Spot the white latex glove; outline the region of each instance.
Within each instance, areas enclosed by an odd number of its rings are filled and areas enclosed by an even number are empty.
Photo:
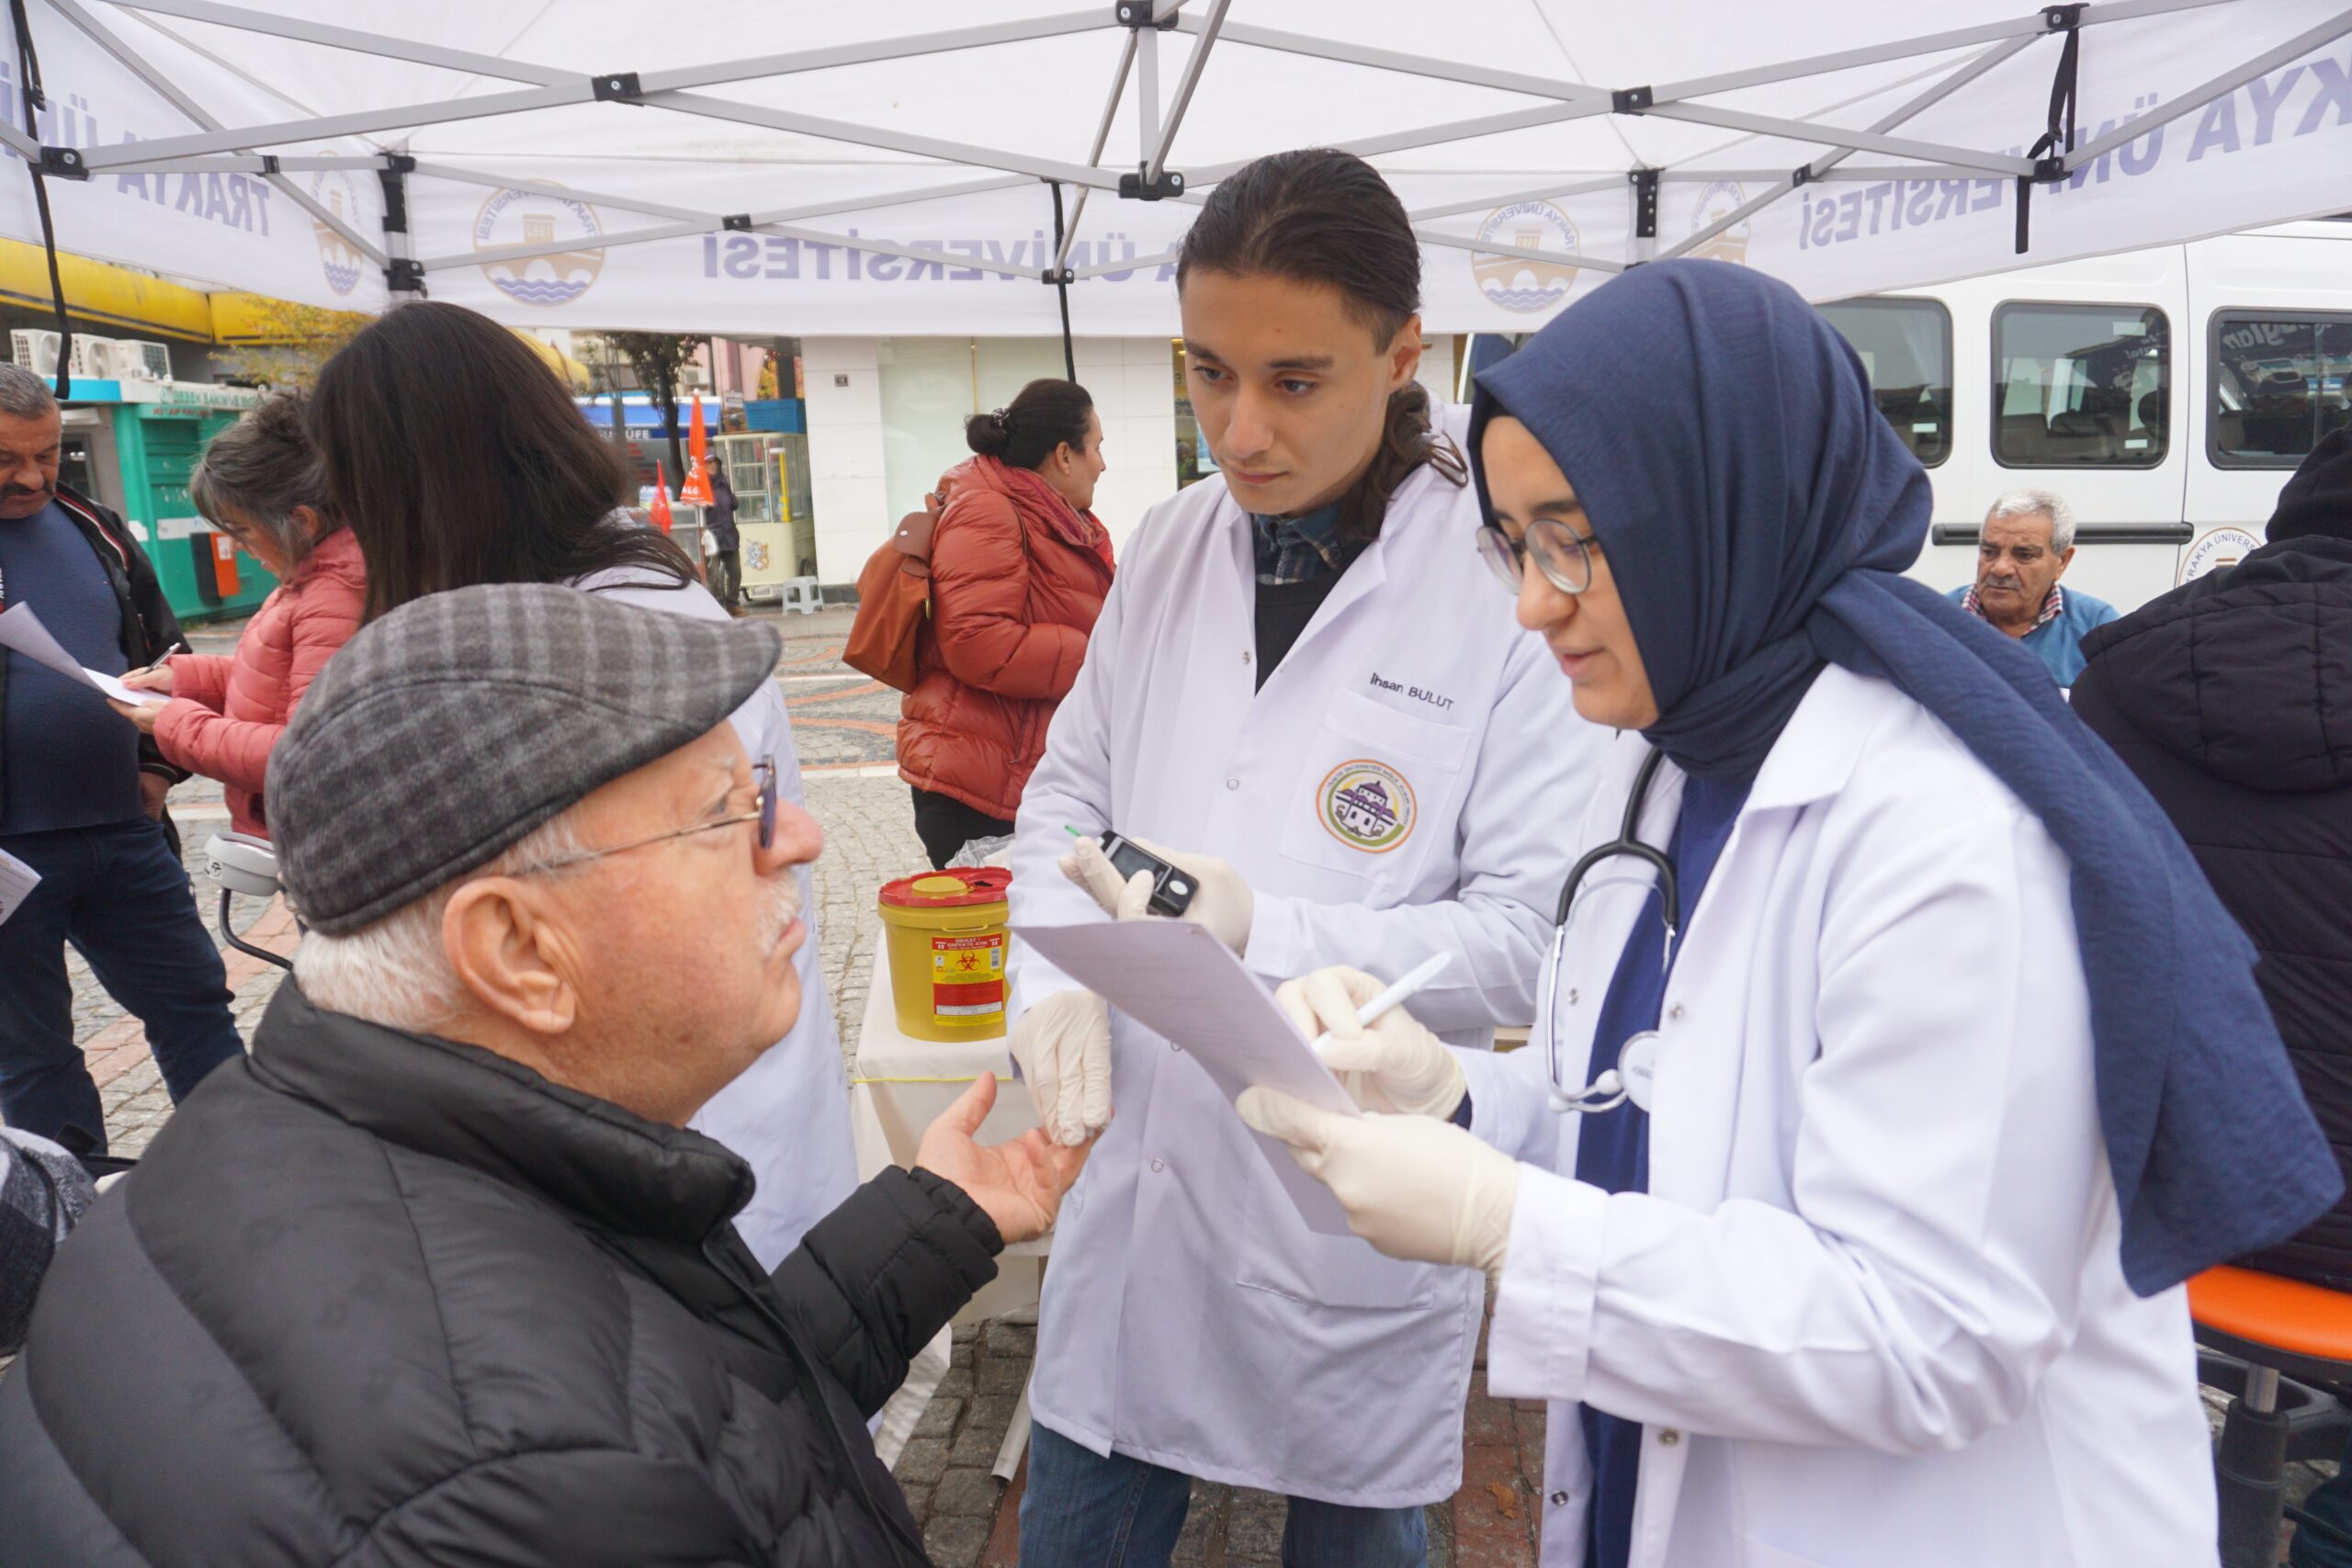
[[[1310,1042],[1328,1031],[1334,1037],[1321,1057],[1361,1108],[1368,1111],[1451,1119],[1468,1090],[1464,1073],[1453,1054],[1402,1007],[1392,1009],[1368,1027],[1362,1022],[1357,1010],[1385,988],[1384,982],[1360,970],[1337,965],[1286,983],[1276,992],[1276,1001]]]
[[[1286,1144],[1301,1168],[1329,1188],[1346,1212],[1351,1229],[1382,1253],[1399,1259],[1479,1268],[1497,1280],[1504,1264],[1519,1183],[1518,1162],[1458,1127],[1424,1117],[1376,1114],[1352,1118],[1328,1111],[1263,1087],[1242,1093],[1237,1110],[1250,1127]]]
[[[1107,1004],[1091,991],[1073,990],[1057,993],[1023,1013],[1011,1028],[1008,1044],[1028,1088],[1041,1128],[1059,1145],[1075,1148],[1109,1123],[1111,1116],[1111,1039]]]
[[[1237,954],[1244,953],[1254,914],[1254,896],[1248,883],[1225,860],[1169,850],[1146,840],[1131,837],[1129,841],[1192,875],[1196,890],[1183,919],[1206,928]],[[1065,875],[1092,897],[1105,912],[1121,920],[1147,918],[1151,875],[1143,872],[1124,879],[1095,840],[1081,838],[1058,863]]]

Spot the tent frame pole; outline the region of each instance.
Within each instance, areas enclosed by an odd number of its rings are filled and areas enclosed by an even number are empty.
[[[209,131],[220,131],[222,123],[90,14],[77,0],[47,0],[50,5],[98,46],[190,119]],[[262,178],[345,241],[379,268],[390,268],[390,259],[383,248],[372,242],[266,162]]]
[[[1114,71],[1113,83],[1099,120],[1088,162],[1092,166],[1100,166],[1125,88],[1139,52],[1136,32],[1130,30]],[[1080,186],[1067,228],[1058,235],[1054,268],[1057,271],[1068,268],[1069,254],[1076,239],[1078,226],[1084,215],[1091,187]]]
[[[1212,0],[1209,16],[1197,32],[1196,39],[1156,139],[1148,138],[1142,184],[1149,187],[1159,182],[1179,130],[1201,78],[1203,70],[1223,26],[1231,0]]]
[[[753,231],[937,265],[1036,279],[1058,287],[1066,368],[1076,376],[1067,287],[1079,279],[1165,265],[1178,254],[1068,266],[1093,188],[1199,204],[1205,190],[1245,165],[1240,160],[1170,175],[1166,167],[1212,51],[1220,41],[1506,92],[1540,101],[1531,107],[1361,138],[1340,145],[1365,158],[1612,115],[1675,120],[1829,149],[1792,170],[1736,170],[1685,165],[1568,176],[1533,191],[1434,205],[1410,213],[1420,243],[1613,273],[1652,256],[1683,256],[1814,180],[2051,178],[2075,173],[2147,132],[2206,107],[2352,31],[2350,7],[2083,144],[2035,160],[1894,134],[1904,124],[2049,36],[2244,0],[2109,0],[1673,83],[1618,89],[1228,22],[1229,0],[1131,0],[1089,10],[658,71],[601,76],[207,0],[110,0],[170,39],[153,17],[178,18],[523,85],[470,96],[229,128],[95,16],[84,0],[46,3],[200,130],[194,133],[72,150],[42,150],[34,136],[0,117],[0,143],[39,166],[50,152],[69,170],[254,174],[388,273],[397,302],[434,270],[560,254],[571,244],[527,244],[418,259],[403,214],[411,174],[582,201],[673,220],[599,237],[609,247],[725,231]],[[929,160],[990,176],[768,211],[725,214],[419,163],[406,153],[277,157],[257,149],[519,114],[605,99]],[[712,96],[694,89],[1115,28],[1128,32],[1085,165]],[[1006,189],[1034,179],[1050,184],[1056,214],[1052,266],[1025,266],[800,227],[793,220]],[[1892,62],[1972,49],[1979,51],[1865,130],[1720,107],[1693,100]],[[1626,183],[1634,209],[1626,262],[1479,241],[1419,226],[1501,204],[1590,195]],[[1658,247],[1653,215],[1660,184],[1735,178],[1768,181],[1771,188],[1670,246]],[[290,173],[371,168],[383,179],[387,218],[379,244],[322,205]],[[1101,162],[1130,79],[1135,83],[1139,173],[1105,171]],[[1159,33],[1190,33],[1193,46],[1164,97]],[[1865,166],[1849,162],[1862,152],[1905,162]],[[1063,186],[1078,193],[1065,221]]]
[[[2179,97],[2154,107],[2127,123],[2065,153],[2064,163],[2068,173],[2096,162],[2100,157],[2149,130],[2198,109],[2309,51],[2352,32],[2352,10],[2346,10],[2235,68],[2206,81]]]
[[[1617,189],[1624,183],[1622,173],[1589,177],[1568,185],[1554,185],[1408,211],[1408,218],[1416,223],[1524,202],[1555,200]]]
[[[2029,48],[2036,39],[2032,35],[2016,37],[1994,45],[1873,124],[1872,130],[1892,130]],[[1738,207],[1730,214],[1683,239],[1662,254],[1666,259],[1686,254],[1798,188],[1799,181],[1793,172],[1776,175],[1775,187]],[[1852,155],[1850,150],[1840,151],[1804,165],[1806,184],[1819,179]],[[1917,174],[1902,177],[1925,177]]]
[[[1413,232],[1421,244],[1469,251],[1480,255],[1509,256],[1614,274],[1627,269],[1627,262],[1583,254],[1550,251],[1465,237],[1443,234],[1415,227]],[[1626,184],[1624,175],[1610,182],[1612,189]]]

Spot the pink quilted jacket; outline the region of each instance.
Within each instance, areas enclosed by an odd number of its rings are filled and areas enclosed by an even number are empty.
[[[174,695],[155,725],[154,738],[166,759],[175,765],[221,781],[234,831],[267,836],[262,793],[269,753],[313,679],[360,624],[365,592],[364,565],[356,541],[346,527],[320,541],[290,578],[269,594],[244,629],[233,656],[180,655],[170,660]]]

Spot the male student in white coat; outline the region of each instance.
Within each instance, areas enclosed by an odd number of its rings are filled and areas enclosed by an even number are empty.
[[[1372,168],[1344,152],[1303,151],[1263,159],[1218,185],[1189,234],[1179,271],[1188,380],[1203,434],[1223,474],[1158,506],[1142,522],[1017,816],[1013,919],[1068,924],[1121,906],[1122,885],[1089,840],[1072,859],[1068,826],[1141,839],[1191,870],[1201,886],[1189,913],[1272,982],[1341,960],[1394,978],[1437,953],[1452,961],[1415,1007],[1454,1043],[1487,1045],[1494,1025],[1532,1019],[1537,974],[1602,734],[1578,720],[1541,646],[1508,626],[1445,611],[1486,580],[1461,454],[1418,387],[1419,255],[1402,206]],[[1074,1143],[1117,1111],[1062,1214],[1046,1284],[1031,1403],[1036,1422],[1022,1516],[1023,1568],[1155,1568],[1169,1562],[1196,1477],[1289,1496],[1283,1562],[1305,1568],[1414,1568],[1427,1560],[1421,1509],[1460,1485],[1463,1410],[1483,1298],[1476,1275],[1391,1262],[1356,1240],[1310,1232],[1210,1079],[1171,1045],[1032,957],[1015,964],[1012,1045],[1049,1132]]]

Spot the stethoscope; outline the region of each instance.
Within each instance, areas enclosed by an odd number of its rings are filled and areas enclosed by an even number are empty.
[[[1550,1108],[1556,1113],[1600,1114],[1629,1100],[1645,1112],[1649,1109],[1658,1048],[1658,1032],[1650,1029],[1633,1035],[1620,1048],[1617,1066],[1602,1072],[1582,1089],[1569,1091],[1561,1070],[1555,1009],[1558,980],[1582,883],[1591,870],[1611,857],[1629,856],[1654,868],[1661,901],[1665,930],[1665,959],[1669,970],[1682,915],[1676,871],[1667,853],[1637,838],[1637,829],[1647,795],[1665,756],[1654,748],[1644,760],[1635,777],[1618,836],[1588,852],[1574,863],[1562,886],[1556,909],[1555,941],[1539,998],[1539,1025],[1544,1032]]]

